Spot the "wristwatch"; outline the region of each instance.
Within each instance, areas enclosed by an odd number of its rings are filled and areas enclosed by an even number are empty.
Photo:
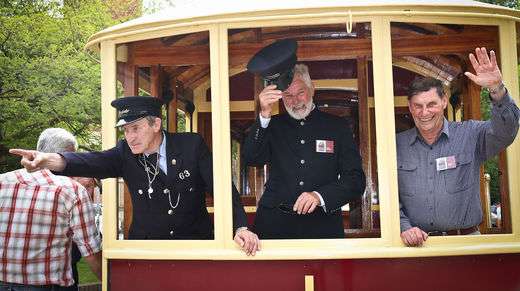
[[[501,82],[498,86],[492,89],[493,88],[487,88],[490,93],[491,94],[495,95],[496,94],[505,88],[505,86],[503,82]]]

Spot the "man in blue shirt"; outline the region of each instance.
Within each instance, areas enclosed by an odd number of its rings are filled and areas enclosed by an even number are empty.
[[[408,102],[410,112],[414,120],[415,127],[397,135],[397,154],[399,189],[401,236],[403,243],[408,246],[421,246],[427,239],[429,235],[460,235],[479,234],[478,227],[482,220],[482,207],[480,201],[480,185],[479,181],[480,165],[486,160],[496,155],[514,141],[518,130],[519,110],[509,95],[503,83],[502,76],[497,64],[495,53],[491,51],[489,57],[485,48],[478,48],[469,57],[476,74],[467,72],[464,74],[477,85],[488,88],[493,105],[491,118],[487,121],[470,120],[462,122],[448,122],[443,114],[448,102],[441,81],[431,78],[416,79],[409,87]]]

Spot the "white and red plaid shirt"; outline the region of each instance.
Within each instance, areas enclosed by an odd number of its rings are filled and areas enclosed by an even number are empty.
[[[72,240],[76,243],[83,256],[93,255],[101,250],[101,239],[94,221],[94,210],[86,190],[78,183],[70,178],[63,176],[57,176],[46,170],[29,173],[23,169],[0,175],[0,281],[30,285],[53,285],[70,286],[73,282],[70,260],[71,246]]]

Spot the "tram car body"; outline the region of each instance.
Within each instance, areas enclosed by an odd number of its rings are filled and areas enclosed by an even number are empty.
[[[92,36],[86,49],[100,52],[102,72],[102,136],[104,150],[113,147],[116,142],[114,123],[116,112],[109,104],[113,99],[137,95],[148,95],[168,101],[164,124],[168,131],[191,131],[201,133],[213,154],[214,193],[206,198],[214,227],[214,238],[210,240],[127,240],[126,236],[132,217],[132,207],[128,192],[122,181],[110,179],[104,180],[103,251],[103,290],[460,290],[520,290],[520,141],[516,141],[493,160],[500,174],[486,175],[488,168],[482,166],[481,197],[484,219],[479,227],[482,236],[433,236],[420,248],[404,247],[400,236],[395,134],[414,125],[408,112],[405,88],[416,76],[432,76],[444,82],[451,100],[444,115],[450,120],[484,119],[486,114],[485,98],[481,98],[481,90],[462,75],[471,68],[467,55],[477,47],[485,47],[496,52],[505,83],[516,104],[520,104],[518,74],[519,11],[473,1],[459,0],[413,1],[296,1],[250,0],[205,4],[192,1],[106,29]],[[247,72],[246,63],[257,51],[275,41],[287,37],[298,41],[298,61],[307,64],[316,90],[314,102],[322,110],[342,117],[352,130],[354,139],[359,148],[367,178],[367,187],[363,197],[342,207],[345,235],[344,239],[262,240],[262,249],[254,256],[245,256],[233,241],[231,194],[231,179],[238,188],[251,223],[254,219],[256,207],[269,173],[269,167],[246,167],[240,157],[241,146],[248,129],[257,116],[256,98],[263,85],[259,77]],[[283,104],[278,104],[274,113],[285,111]],[[491,210],[501,208],[500,215]]]

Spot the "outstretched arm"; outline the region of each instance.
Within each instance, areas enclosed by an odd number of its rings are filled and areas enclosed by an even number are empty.
[[[10,149],[9,153],[23,157],[20,161],[21,165],[27,169],[27,171],[32,172],[37,171],[41,169],[48,169],[52,171],[62,171],[66,166],[66,162],[64,158],[60,155],[55,153],[45,153],[33,150],[15,149]]]

